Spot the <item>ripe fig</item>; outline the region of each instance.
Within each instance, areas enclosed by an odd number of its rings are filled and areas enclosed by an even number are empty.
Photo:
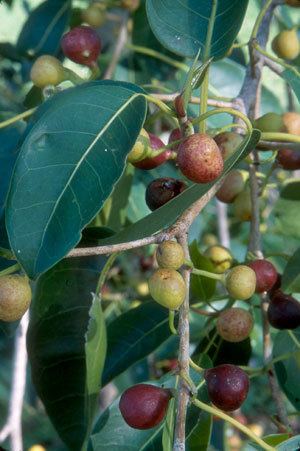
[[[300,169],[300,152],[295,150],[289,149],[282,149],[278,151],[277,157],[277,161],[283,169],[290,170],[296,170]]]
[[[173,129],[170,135],[168,140],[168,144],[170,144],[175,141],[182,139],[182,135],[180,129],[178,128],[174,129]],[[170,149],[176,152],[178,152],[180,144],[179,142],[178,144],[174,144]]]
[[[256,287],[255,292],[260,293],[271,290],[275,284],[278,278],[278,274],[276,269],[272,263],[264,259],[260,259],[258,260],[252,261],[248,263],[248,266],[253,269],[256,275]]]
[[[204,254],[212,263],[214,267],[214,272],[220,274],[224,273],[227,270],[231,267],[233,260],[233,259],[232,255],[228,249],[220,245],[213,245],[208,248],[204,253]]]
[[[49,85],[53,85],[55,86],[59,84],[65,80],[65,75],[64,68],[60,61],[56,58],[50,55],[42,55],[36,59],[31,69],[30,74],[30,78],[34,85],[38,87],[43,88]]]
[[[237,195],[233,203],[233,208],[234,216],[241,221],[250,221],[252,216],[252,207],[251,196],[249,188],[246,188],[246,189]]]
[[[224,411],[233,411],[237,409],[242,405],[246,398],[249,390],[249,379],[246,373],[240,368],[234,365],[228,364],[223,364],[213,368],[205,370],[204,375],[205,381],[206,379],[207,388],[210,399],[215,406]]]
[[[177,310],[181,305],[184,300],[186,293],[186,286],[184,280],[179,272],[172,269],[161,268],[154,272],[154,273],[150,278],[148,283],[149,285],[149,290],[152,297],[155,301],[167,308],[173,310]]]
[[[162,268],[172,269],[176,270],[180,268],[184,264],[185,258],[183,249],[181,245],[175,241],[165,241],[158,245],[156,252],[156,259],[159,267]]]
[[[299,135],[300,135],[300,114],[296,112],[287,112],[283,114],[282,118],[284,126],[284,131],[285,131],[290,134]]]
[[[183,181],[168,177],[163,178],[159,178],[151,182],[148,186],[146,190],[145,197],[146,202],[150,210],[155,210],[168,202],[175,197],[182,193],[186,189],[187,185]]]
[[[262,132],[281,132],[283,129],[284,125],[282,115],[273,112],[269,112],[260,117],[254,121],[254,127],[258,129]]]
[[[119,402],[119,408],[123,418],[129,426],[135,429],[149,429],[155,427],[162,421],[166,414],[169,402],[172,396],[171,390],[158,387],[148,384],[137,384],[127,389],[122,395]]]
[[[139,161],[134,163],[134,166],[140,169],[149,170],[157,167],[161,165],[166,162],[169,158],[171,154],[172,151],[169,149],[165,149],[167,150],[157,156],[153,157],[148,157]],[[156,136],[151,133],[148,133],[150,140],[150,146],[152,150],[157,150],[163,147],[164,147],[164,143]]]
[[[282,330],[287,329],[294,329],[300,326],[300,303],[296,299],[291,296],[284,293],[278,289],[271,295],[267,313],[268,318],[269,322],[274,328]]]
[[[127,157],[127,161],[133,164],[144,159],[149,151],[149,148],[151,151],[150,139],[149,135],[146,130],[142,128],[138,137],[132,149],[129,153]]]
[[[184,140],[180,145],[177,157],[177,162],[180,170],[186,177],[196,183],[207,183],[216,179],[223,171],[223,159],[220,151],[216,143],[212,138],[205,134],[195,133]]]
[[[252,330],[253,326],[253,318],[251,314],[246,310],[241,308],[228,308],[220,313],[216,324],[217,330],[220,336],[226,341],[234,343],[242,341],[246,339],[250,334]]]
[[[279,57],[285,59],[292,60],[296,59],[300,52],[300,45],[296,29],[292,29],[290,30],[285,30],[281,32],[273,39],[272,44],[272,48],[275,54]]]
[[[32,294],[30,286],[27,277],[22,276],[18,275],[7,275],[0,277],[0,320],[7,322],[11,322],[16,321],[20,319],[28,309],[31,302]]]
[[[216,196],[219,201],[226,203],[232,203],[239,193],[243,191],[245,186],[245,182],[247,179],[247,172],[237,169],[236,169],[229,172],[219,190],[217,191]]]
[[[214,139],[218,146],[222,154],[223,159],[226,160],[235,152],[243,140],[243,136],[235,132],[221,132],[214,137]]]
[[[245,265],[238,265],[231,269],[226,276],[225,283],[226,288],[230,296],[234,298],[234,299],[245,300],[249,298],[254,294],[256,286],[256,276],[254,271],[249,267]]]
[[[100,53],[101,49],[101,43],[100,39],[98,35],[94,29],[88,26],[79,26],[74,28],[62,36],[61,45],[64,55],[73,61],[80,64],[84,65],[91,66],[95,65],[97,59]]]
[[[92,27],[96,28],[102,26],[106,19],[106,5],[103,3],[97,2],[93,2],[95,3],[90,4],[87,8],[82,11],[82,20],[87,24]]]

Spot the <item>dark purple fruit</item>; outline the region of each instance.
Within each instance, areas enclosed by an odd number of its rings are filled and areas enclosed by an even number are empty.
[[[290,170],[296,170],[300,169],[300,152],[295,150],[287,149],[283,149],[279,151],[277,155],[277,160],[280,165],[283,169]]]
[[[61,46],[64,53],[68,58],[77,63],[84,65],[90,66],[94,65],[100,53],[101,49],[101,42],[99,37],[96,31],[92,28],[88,26],[79,26],[74,28],[68,32],[62,37],[61,42]]]
[[[215,141],[209,135],[198,133],[196,133],[186,138],[181,144],[178,151],[177,162],[180,170],[187,178],[196,183],[207,183],[213,181],[222,173],[224,164],[221,152]]]
[[[147,187],[145,196],[146,202],[148,206],[152,211],[155,210],[171,200],[172,199],[177,196],[185,190],[187,186],[183,181],[168,177],[163,178],[159,178],[151,182]]]
[[[276,269],[272,263],[268,261],[263,259],[259,259],[248,263],[248,266],[253,269],[256,275],[256,287],[255,292],[260,293],[271,290],[275,284],[277,280],[278,274]]]
[[[229,364],[223,364],[207,370],[205,370],[204,375],[206,382],[209,396],[213,404],[220,409],[224,411],[233,411],[239,408],[245,400],[247,396],[249,388],[249,379],[246,373],[237,366]]]
[[[146,158],[140,161],[133,163],[135,167],[139,168],[140,169],[149,170],[157,167],[164,163],[168,160],[170,156],[172,151],[170,149],[166,149],[166,151],[158,155],[158,156]],[[151,149],[153,150],[157,150],[163,147],[164,147],[164,143],[156,136],[151,133],[147,133],[149,134]]]
[[[300,326],[300,303],[296,299],[289,295],[287,295],[278,289],[271,296],[267,314],[269,322],[274,328],[282,330],[285,329],[294,329]]]
[[[138,384],[127,389],[122,395],[120,399],[119,406],[120,411],[126,423],[133,428],[138,429],[149,429],[154,427],[162,421],[166,413],[169,401],[173,395],[170,390],[158,387],[148,384]]]

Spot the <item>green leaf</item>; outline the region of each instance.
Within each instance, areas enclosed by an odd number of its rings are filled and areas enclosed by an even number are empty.
[[[292,88],[298,99],[299,102],[300,100],[300,77],[298,76],[292,71],[288,69],[285,69],[281,74],[282,77],[289,83]]]
[[[81,230],[85,227],[100,209],[124,170],[126,156],[132,147],[143,124],[146,110],[146,101],[141,89],[132,84],[109,81],[101,81],[88,83],[57,94],[38,110],[36,123],[31,127],[24,141],[16,166],[8,199],[6,220],[11,245],[20,263],[28,275],[33,278],[51,267],[79,242]]]
[[[297,435],[282,443],[278,446],[277,445],[276,450],[281,451],[297,451],[300,447],[300,435]]]
[[[273,358],[276,358],[282,355],[295,352],[295,354],[287,359],[281,360],[274,365],[277,378],[281,388],[289,400],[297,410],[300,410],[300,388],[299,384],[300,372],[300,350],[290,335],[288,331],[280,331],[275,337],[273,349]],[[299,341],[300,339],[300,327],[292,332]]]
[[[276,225],[279,233],[297,238],[300,238],[300,231],[298,226],[300,222],[300,179],[291,179],[286,182],[275,205],[274,210],[274,214],[276,218]]]
[[[36,57],[45,54],[57,54],[60,47],[60,39],[63,33],[66,28],[70,18],[71,4],[71,0],[46,0],[41,4],[30,14],[21,31],[16,46],[17,51],[24,54],[32,57]]]
[[[196,296],[198,301],[206,301],[210,299],[214,295],[216,287],[216,280],[201,276],[191,274],[191,285],[192,293]],[[200,253],[196,240],[195,242],[194,240],[190,246],[190,256],[195,268],[200,269],[211,272],[214,272],[214,268],[213,265],[209,259]]]
[[[175,400],[174,398],[169,401],[168,409],[165,420],[164,425],[162,437],[162,443],[163,451],[172,451],[173,447],[174,434],[175,418]]]
[[[40,278],[37,283],[32,306],[27,342],[32,378],[35,388],[45,407],[49,417],[61,438],[69,448],[75,451],[80,450],[90,430],[92,418],[91,412],[94,408],[98,391],[102,367],[106,349],[102,315],[99,302],[92,304],[92,293],[96,287],[100,271],[105,262],[105,257],[91,257],[82,259],[76,258],[62,261]],[[90,360],[94,358],[92,368],[90,364]],[[95,320],[94,315],[99,316]]]
[[[147,13],[149,22],[153,32],[159,41],[168,49],[182,56],[194,58],[200,48],[204,48],[207,36],[208,26],[212,11],[213,5],[212,0],[147,0]],[[231,47],[238,33],[245,15],[248,3],[248,0],[241,1],[237,0],[217,0],[217,6],[216,16],[213,22],[213,32],[209,54],[216,59],[224,57]]]
[[[121,315],[109,324],[107,331],[107,356],[103,376],[103,385],[105,385],[110,381],[123,372],[133,364],[145,357],[152,352],[171,335],[168,325],[168,311],[154,302],[147,302]]]
[[[194,406],[192,406],[188,409],[193,411],[188,413],[188,419],[190,414],[199,418],[195,426],[187,436],[186,451],[207,451],[210,441],[212,429],[212,416],[206,412],[200,410]],[[199,410],[197,413],[195,409]]]
[[[300,249],[299,247],[289,260],[286,266],[282,276],[282,290],[286,292],[295,293],[300,293],[300,275],[299,271],[300,265]]]
[[[193,184],[177,197],[139,221],[118,233],[113,237],[108,239],[102,240],[100,244],[114,244],[122,242],[126,242],[146,237],[156,233],[174,223],[179,216],[194,202],[204,195],[216,182],[217,180],[211,183],[202,185],[198,184]],[[232,168],[254,148],[259,139],[260,135],[258,131],[254,130],[251,136],[246,139],[237,150],[233,156],[226,161],[224,170],[222,176],[226,175]]]
[[[118,232],[125,223],[126,219],[127,208],[129,197],[131,191],[134,173],[134,169],[132,165],[128,165],[125,172],[123,174],[116,185],[113,193],[111,199],[111,204],[110,211],[107,223],[107,226],[112,228]]]
[[[281,433],[279,434],[272,434],[265,436],[262,438],[265,442],[271,446],[275,447],[283,442],[289,438],[289,434],[287,433]],[[244,451],[260,450],[261,451],[262,449],[258,444],[253,442],[249,442],[246,447]]]

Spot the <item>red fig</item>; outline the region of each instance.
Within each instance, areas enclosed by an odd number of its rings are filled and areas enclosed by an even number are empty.
[[[137,162],[133,163],[135,167],[139,168],[140,169],[149,170],[157,167],[164,163],[168,160],[170,156],[172,151],[170,149],[166,149],[166,151],[154,157],[149,157]],[[147,133],[149,134],[151,148],[154,150],[157,150],[163,147],[164,147],[164,143],[158,137],[151,133]]]
[[[277,280],[278,276],[276,269],[272,263],[264,259],[260,259],[248,263],[248,266],[253,269],[256,275],[256,287],[255,292],[260,293],[271,290],[275,284]]]
[[[92,28],[88,26],[79,26],[74,28],[68,32],[62,37],[61,42],[61,46],[64,53],[68,58],[77,63],[85,65],[90,66],[94,65],[100,53],[101,49],[101,42],[99,37],[96,31]]]
[[[287,329],[294,329],[300,326],[300,303],[296,299],[291,296],[284,293],[278,289],[271,296],[269,305],[267,313],[268,319],[270,323],[274,328],[282,330]]]
[[[186,185],[183,181],[168,177],[160,178],[153,181],[147,187],[145,196],[146,202],[149,208],[153,211],[160,207],[181,193],[186,189]]]

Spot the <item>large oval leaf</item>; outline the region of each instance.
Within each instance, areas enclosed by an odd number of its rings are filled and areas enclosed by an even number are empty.
[[[300,249],[299,247],[289,260],[286,266],[282,276],[282,288],[285,292],[296,293],[300,293],[300,275],[299,271],[300,265]]]
[[[21,31],[16,46],[17,51],[21,53],[36,57],[45,54],[55,54],[58,52],[60,44],[60,39],[69,21],[71,9],[71,0],[46,0],[40,5],[30,14]]]
[[[8,199],[6,220],[11,247],[29,277],[35,277],[57,263],[80,239],[80,233],[100,209],[124,170],[126,156],[132,147],[142,126],[146,110],[146,100],[140,89],[134,85],[109,81],[91,83],[67,90],[57,95],[40,108],[42,113],[30,130],[24,141],[16,166]]]
[[[43,402],[47,412],[59,435],[69,448],[75,451],[80,450],[82,445],[88,437],[96,407],[100,386],[102,369],[106,350],[105,329],[99,299],[95,298],[92,304],[92,293],[95,289],[101,268],[106,258],[93,257],[93,258],[63,260],[38,280],[32,307],[32,312],[28,335],[28,353],[31,366],[33,382],[38,394]]]
[[[208,27],[213,8],[213,0],[147,0],[147,9],[148,19],[153,32],[161,43],[168,49],[180,55],[191,58],[196,56],[199,48],[204,48],[206,41]],[[212,18],[213,24],[213,31],[209,55],[215,59],[224,57],[232,45],[240,29],[248,4],[248,0],[216,0],[217,6],[215,18]]]

